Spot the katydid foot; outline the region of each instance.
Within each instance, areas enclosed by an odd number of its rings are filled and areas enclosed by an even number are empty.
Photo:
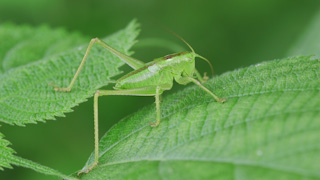
[[[98,165],[98,162],[94,162],[91,164],[87,167],[86,167],[77,173],[77,176],[79,177],[82,176],[80,175],[84,173],[87,174],[88,173],[94,168]]]
[[[50,83],[47,85],[54,87],[54,90],[58,92],[70,92],[71,90],[72,89],[68,87],[66,88],[58,87],[53,84],[54,83]]]
[[[160,121],[155,121],[157,122],[151,122],[148,124],[152,127],[157,127],[160,123]]]

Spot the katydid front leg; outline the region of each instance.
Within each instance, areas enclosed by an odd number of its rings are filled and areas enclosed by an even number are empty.
[[[198,69],[195,69],[195,74],[197,79],[202,83],[206,82],[209,78],[209,76],[208,78],[206,71],[203,76],[202,78],[201,74],[196,70]]]
[[[134,69],[138,69],[146,65],[143,62],[131,57],[124,54],[113,48],[98,38],[93,38],[90,42],[83,58],[73,78],[70,83],[67,87],[58,87],[53,84],[54,83],[49,83],[49,85],[54,87],[55,91],[70,92],[84,65],[93,46],[96,42],[98,44],[113,54],[117,56],[127,64]]]
[[[180,78],[177,82],[182,83],[180,84],[184,84],[186,82],[192,82],[198,86],[205,91],[214,98],[217,102],[223,103],[227,100],[225,98],[221,98],[216,95],[208,89],[198,81],[195,79],[191,77],[184,77]]]

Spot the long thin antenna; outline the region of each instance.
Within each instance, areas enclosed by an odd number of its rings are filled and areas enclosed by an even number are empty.
[[[167,31],[174,35],[184,42],[190,49],[194,54],[195,52],[194,50],[191,46],[186,40],[176,33],[172,31],[167,28],[164,27]]]

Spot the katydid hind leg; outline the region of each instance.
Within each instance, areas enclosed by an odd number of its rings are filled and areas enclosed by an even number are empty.
[[[97,44],[101,45],[101,46],[109,51],[120,58],[122,60],[131,67],[136,70],[137,69],[141,68],[145,66],[145,65],[146,64],[141,61],[127,55],[117,50],[110,46],[106,43],[100,39],[98,38],[94,38]]]
[[[99,38],[93,38],[90,42],[88,46],[84,56],[75,74],[70,83],[67,87],[58,87],[53,84],[54,83],[49,83],[49,85],[54,87],[55,91],[58,91],[67,92],[71,91],[73,86],[81,71],[85,63],[88,58],[88,56],[94,44],[96,43],[98,44],[113,54],[117,56],[123,61],[134,69],[138,69],[146,65],[143,62],[129,56],[128,56],[113,48]]]

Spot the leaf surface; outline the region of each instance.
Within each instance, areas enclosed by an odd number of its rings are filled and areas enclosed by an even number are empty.
[[[47,85],[52,82],[59,86],[67,86],[70,82],[81,61],[89,41],[84,46],[75,47],[84,42],[86,38],[76,33],[73,34],[67,33],[62,29],[53,30],[45,26],[34,28],[27,26],[18,26],[10,24],[5,24],[0,26],[0,65],[0,103],[0,121],[10,124],[23,125],[30,123],[34,123],[48,119],[54,119],[54,116],[62,116],[66,112],[70,112],[71,108],[91,97],[97,89],[108,84],[108,80],[112,77],[121,73],[118,68],[124,64],[122,61],[104,49],[98,46],[93,47],[88,59],[71,93],[67,93],[55,92],[53,88]],[[57,176],[66,179],[78,179],[64,175],[57,171],[23,158],[14,155],[14,151],[8,147],[9,142],[3,139],[3,135],[0,132],[0,171],[4,168],[11,168],[11,165],[23,166],[44,174]],[[139,32],[137,23],[133,20],[127,27],[104,39],[109,44],[113,47],[129,55],[129,48],[135,43],[135,39]]]
[[[8,23],[0,25],[0,64],[3,64],[0,68],[0,72],[4,72],[13,68],[30,63],[31,62],[46,58],[61,52],[65,51],[70,48],[78,46],[86,42],[89,39],[78,33],[68,33],[62,28],[57,29],[53,29],[45,25],[37,27],[33,27],[26,25],[16,25]]]
[[[50,168],[34,162],[17,156],[11,155],[10,155],[5,158],[10,162],[8,163],[13,164],[17,166],[21,166],[27,168],[29,168],[37,172],[42,173],[48,175],[56,176],[61,178],[65,180],[77,180],[78,178],[65,175],[61,173],[56,170]]]
[[[7,140],[3,139],[3,134],[0,133],[0,170],[3,170],[3,167],[10,168],[11,168],[10,161],[9,157],[15,152],[10,148],[7,146],[10,144]]]
[[[121,121],[108,131],[101,139],[99,165],[87,174],[83,175],[82,179],[221,179],[225,180],[244,179],[289,179],[320,179],[320,116],[320,60],[312,57],[301,56],[267,62],[226,73],[214,79],[210,80],[204,85],[219,96],[228,98],[226,103],[222,104],[216,102],[198,87],[190,86],[179,92],[166,96],[161,103],[162,113],[162,121],[158,127],[153,128],[147,124],[154,121],[156,116],[154,105],[149,106]],[[93,161],[93,154],[88,161],[87,165]]]
[[[125,63],[101,47],[96,44],[91,51],[87,61],[76,82],[71,93],[55,92],[53,88],[47,84],[52,82],[58,86],[66,87],[70,82],[83,57],[85,51],[89,41],[84,45],[70,50],[63,48],[70,47],[75,38],[71,37],[65,41],[61,39],[65,34],[55,31],[48,33],[48,28],[41,28],[36,30],[28,30],[34,32],[43,32],[31,37],[27,40],[20,42],[20,36],[14,40],[3,45],[0,56],[4,57],[3,64],[3,70],[7,70],[0,77],[0,121],[11,124],[23,125],[27,123],[34,123],[48,119],[54,119],[55,116],[63,116],[64,113],[72,111],[71,108],[88,99],[99,88],[108,84],[110,78],[121,73],[118,68]],[[124,29],[104,39],[109,44],[116,49],[129,55],[129,48],[135,43],[135,39],[138,34],[137,24],[134,20]],[[3,55],[4,49],[14,52]],[[43,60],[32,62],[36,59],[41,58]],[[46,33],[46,40],[40,41],[44,37]],[[32,54],[31,49],[38,51]],[[40,42],[46,46],[39,45]],[[28,35],[21,35],[22,38]],[[27,61],[30,64],[24,65]],[[10,60],[6,64],[8,57]],[[0,30],[4,31],[5,27]],[[13,61],[16,63],[8,63]],[[61,53],[62,49],[65,52]],[[33,40],[38,39],[38,41]]]

